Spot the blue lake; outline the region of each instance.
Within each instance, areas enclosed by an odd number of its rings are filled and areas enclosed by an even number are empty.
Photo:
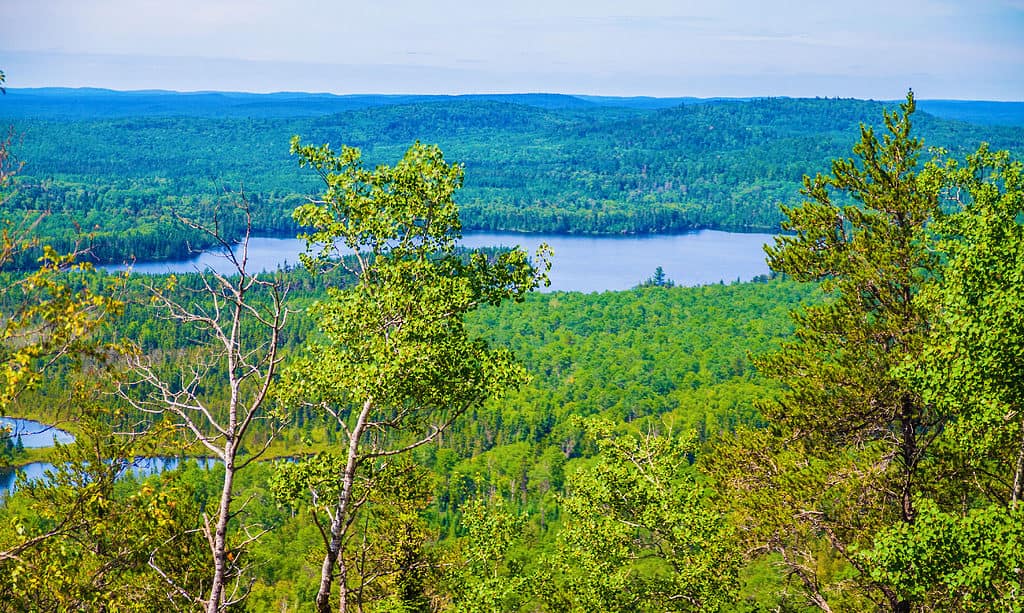
[[[747,281],[768,272],[762,245],[772,242],[774,234],[740,233],[704,230],[687,234],[643,236],[580,236],[508,233],[468,233],[459,244],[468,248],[519,246],[532,253],[542,243],[547,243],[554,251],[550,291],[597,292],[632,288],[651,276],[657,266],[661,266],[666,276],[678,285],[691,286],[722,282]],[[305,243],[297,239],[256,237],[249,241],[249,271],[271,271],[287,264],[296,266]],[[188,261],[139,263],[131,267],[134,273],[149,274],[185,273],[208,269],[229,273],[233,269],[220,252],[210,251]],[[125,266],[107,266],[106,270],[124,270]]]
[[[54,443],[69,444],[75,440],[73,435],[57,428],[32,420],[5,417],[0,419],[1,436],[10,436],[13,441],[20,436],[24,447],[29,448],[37,448],[52,447]],[[22,472],[29,481],[46,479],[46,472],[54,469],[53,464],[42,462],[34,462],[17,468],[0,468],[0,501],[8,493],[15,489],[17,472]],[[182,460],[175,457],[138,457],[124,469],[124,474],[139,477],[147,476],[176,468]],[[192,459],[201,467],[208,469],[217,462],[209,458]]]

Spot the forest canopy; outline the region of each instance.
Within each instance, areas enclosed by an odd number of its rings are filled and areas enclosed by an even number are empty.
[[[920,115],[910,93],[897,110],[862,101],[768,99],[650,109],[580,105],[554,98],[543,109],[480,99],[369,106],[326,117],[48,117],[33,125],[84,139],[86,124],[106,140],[130,123],[139,151],[160,130],[209,128],[228,149],[272,142],[278,121],[308,128],[315,144],[342,130],[367,149],[292,142],[292,150],[318,187],[259,196],[291,171],[283,167],[225,199],[236,207],[179,190],[200,174],[141,178],[162,164],[188,169],[189,154],[152,155],[133,179],[112,146],[88,171],[96,194],[120,171],[127,195],[136,179],[155,187],[150,199],[132,200],[131,212],[90,200],[100,231],[104,214],[127,228],[159,209],[153,232],[175,242],[167,227],[186,228],[223,246],[264,229],[261,219],[302,226],[309,246],[301,268],[249,275],[242,241],[236,275],[206,273],[146,277],[67,269],[75,257],[57,254],[26,273],[8,256],[4,276],[34,292],[0,294],[8,322],[28,304],[27,324],[45,324],[30,342],[57,331],[54,352],[6,335],[3,366],[18,384],[0,410],[72,429],[78,442],[38,452],[5,445],[0,462],[53,461],[47,478],[20,484],[0,505],[0,610],[497,611],[981,611],[1022,609],[1024,442],[1021,289],[1024,278],[1024,166],[1014,153],[973,139],[1013,140],[1016,128],[983,128]],[[696,185],[683,166],[689,151],[718,201],[705,204],[719,219],[758,219],[728,190],[773,183],[781,191],[805,162],[814,168],[771,220],[785,230],[766,251],[774,276],[749,283],[676,288],[659,273],[628,292],[536,294],[550,254],[455,248],[479,194],[520,183],[551,198],[509,202],[517,211],[548,210],[570,191],[621,200],[631,224],[641,219],[630,197],[647,201],[647,179]],[[412,138],[418,130],[439,140],[452,133],[466,165]],[[176,469],[131,476],[137,456],[181,459]],[[237,154],[254,166],[225,165],[225,173],[270,169],[276,161]],[[498,145],[504,137],[532,152],[517,166]],[[11,182],[6,187],[44,197],[51,185]],[[277,207],[297,201],[293,221],[280,221]],[[591,168],[594,185],[579,189],[579,168]],[[876,113],[882,124],[858,124],[860,113]],[[569,220],[593,210],[565,205]],[[168,200],[193,198],[191,208],[171,207]],[[73,203],[94,197],[83,182]]]

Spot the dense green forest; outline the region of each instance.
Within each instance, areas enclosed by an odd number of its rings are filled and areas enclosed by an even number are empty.
[[[54,173],[45,187],[0,146],[0,197],[10,215],[2,240],[0,407],[5,414],[32,417],[70,429],[77,443],[36,453],[4,445],[0,462],[47,459],[55,465],[47,481],[23,482],[0,506],[0,610],[407,611],[1021,611],[1024,473],[1022,313],[1024,266],[1024,166],[1012,152],[1019,129],[949,122],[915,112],[914,96],[889,113],[872,102],[825,100],[682,101],[682,106],[525,96],[520,100],[347,100],[355,107],[335,115],[303,116],[286,95],[275,98],[278,109],[241,118],[247,99],[199,96],[192,111],[169,117],[158,94],[152,111],[128,117],[109,107],[100,118],[72,113],[25,120],[20,129],[65,135],[64,155],[89,168],[79,176]],[[774,276],[744,284],[674,287],[658,275],[628,292],[538,294],[554,253],[458,249],[459,232],[508,207],[543,231],[543,215],[564,206],[567,231],[652,231],[675,226],[643,226],[641,202],[686,208],[673,198],[698,185],[719,200],[704,203],[711,225],[752,227],[767,201],[737,199],[732,189],[790,190],[764,226],[786,230],[766,252]],[[79,253],[40,247],[60,234],[60,213],[133,254],[160,237],[170,257],[176,240],[225,245],[257,232],[303,229],[312,245],[300,268],[255,275],[236,257],[236,274],[120,275],[94,271]],[[125,476],[137,455],[216,458],[143,478]],[[50,198],[76,181],[78,191],[48,218],[26,198]],[[622,204],[623,228],[592,209],[603,198]],[[217,179],[248,198],[213,195],[221,186],[201,174],[221,165]],[[591,169],[595,183],[580,188],[577,168]],[[206,132],[208,158],[188,150]],[[75,149],[88,136],[105,154]],[[128,200],[144,184],[152,186],[149,199]],[[799,193],[791,173],[811,172]],[[304,135],[276,153],[291,129]],[[43,166],[58,153],[35,148]],[[361,148],[319,145],[340,138]],[[204,108],[235,108],[218,119]],[[664,201],[643,190],[662,184]],[[17,155],[31,162],[27,137]]]
[[[412,140],[434,143],[465,165],[466,181],[458,196],[464,229],[572,233],[659,233],[705,228],[775,231],[781,220],[778,203],[794,204],[802,175],[818,173],[833,158],[848,155],[860,123],[875,121],[885,104],[871,101],[827,99],[678,100],[598,99],[543,95],[517,96],[407,97],[131,93],[13,90],[0,101],[0,125],[11,124],[19,135],[14,151],[26,164],[11,208],[52,211],[40,228],[43,235],[65,247],[77,236],[93,243],[92,255],[102,262],[180,258],[209,244],[207,238],[174,223],[173,213],[210,220],[216,207],[233,193],[244,191],[254,206],[257,234],[292,236],[298,231],[289,214],[315,190],[315,179],[297,170],[286,143],[297,133],[313,143],[343,143],[361,148],[370,163],[394,163]],[[960,158],[984,140],[997,149],[1017,148],[1024,138],[1022,125],[983,126],[919,113],[916,129],[931,146],[944,147]],[[221,213],[226,232],[235,239],[242,234],[241,221]],[[970,107],[975,116],[998,118],[1002,108]]]
[[[563,516],[560,499],[566,492],[567,477],[584,466],[595,451],[583,425],[573,421],[573,416],[593,416],[628,425],[632,433],[668,427],[678,432],[696,432],[695,450],[716,436],[742,425],[760,424],[754,404],[771,386],[753,370],[749,353],[773,349],[791,330],[787,311],[817,298],[814,288],[790,282],[770,282],[683,288],[652,287],[596,294],[556,293],[530,296],[527,301],[482,309],[468,320],[469,328],[490,342],[512,349],[532,376],[531,381],[502,400],[479,407],[455,424],[437,445],[415,454],[424,485],[419,500],[408,501],[423,515],[423,540],[440,556],[463,555],[452,549],[467,532],[464,510],[478,500],[502,500],[504,513],[518,518],[520,532],[510,554],[527,562],[529,547],[552,546]],[[257,465],[244,477],[243,491],[257,494],[243,516],[273,530],[250,552],[259,569],[253,594],[246,604],[252,610],[306,610],[312,606],[312,581],[318,562],[309,556],[321,539],[309,516],[278,505],[268,486],[274,477],[272,462]],[[195,339],[183,328],[154,318],[138,279],[122,294],[131,297],[125,315],[113,322],[118,334],[141,340],[148,350],[167,354],[167,368],[187,354]],[[334,425],[317,412],[298,410],[274,450],[286,456],[309,454],[326,449],[338,439]],[[186,497],[179,503],[201,508],[215,493],[219,474],[194,467],[149,479],[150,486]],[[7,411],[65,424],[77,410],[62,406],[62,377],[24,395]],[[47,493],[27,488],[9,501],[3,516],[26,521]],[[293,322],[282,346],[297,353],[316,331],[307,317]],[[323,285],[296,271],[292,298],[298,305],[323,294]],[[64,589],[92,577],[84,567],[78,575],[63,577],[55,584],[40,576],[17,588]],[[176,291],[185,297],[198,286],[198,275],[184,275]],[[139,495],[139,486],[121,482],[118,499]],[[255,431],[249,444],[258,445],[273,430],[268,425]],[[108,592],[96,591],[91,598],[111,598]],[[97,292],[106,277],[101,275],[93,283]],[[110,415],[99,420],[116,426]],[[62,602],[42,600],[60,609]]]

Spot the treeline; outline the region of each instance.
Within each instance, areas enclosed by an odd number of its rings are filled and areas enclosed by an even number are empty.
[[[92,234],[96,237],[95,255],[102,263],[187,256],[186,243],[201,248],[204,241],[173,226],[169,213],[210,219],[210,204],[244,193],[259,206],[256,233],[272,235],[294,235],[291,213],[315,187],[310,177],[299,172],[287,149],[289,136],[299,133],[314,142],[344,142],[361,148],[372,163],[392,163],[411,139],[436,143],[466,166],[466,183],[459,195],[464,229],[573,233],[659,233],[705,228],[774,231],[781,220],[778,203],[793,203],[802,177],[826,166],[829,160],[847,154],[859,124],[878,116],[881,103],[853,100],[756,99],[749,101],[714,101],[662,109],[570,105],[542,108],[492,100],[447,99],[436,101],[384,104],[328,115],[297,117],[254,113],[254,118],[197,116],[82,117],[34,119],[26,113],[11,120],[21,139],[17,157],[27,161],[19,195],[11,202],[16,208],[52,211],[46,232],[51,242],[66,242]],[[983,138],[997,148],[1018,148],[1023,128],[979,126],[921,115],[918,130],[927,141],[959,155],[974,150]],[[101,96],[89,104],[111,103]]]

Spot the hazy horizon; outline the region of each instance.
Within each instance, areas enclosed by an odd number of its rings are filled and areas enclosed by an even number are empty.
[[[126,91],[139,90],[428,95],[490,94],[534,92],[627,97],[846,97],[894,101],[912,87],[921,99],[1024,101],[1024,0],[909,0],[899,3],[865,0],[852,7],[846,2],[763,2],[756,0],[637,0],[627,6],[608,0],[529,0],[507,5],[444,0],[426,4],[404,0],[350,7],[322,0],[182,0],[173,4],[155,0],[8,0],[5,4],[5,39],[0,44],[0,68],[7,73],[9,87],[94,87]]]
[[[135,94],[146,93],[187,95],[216,94],[266,96],[283,95],[349,97],[460,97],[515,96],[562,96],[578,98],[582,100],[593,99],[640,99],[663,100],[685,99],[704,100],[751,100],[771,98],[810,99],[814,98],[833,99],[852,99],[881,102],[902,102],[905,98],[905,94],[897,98],[870,98],[851,96],[830,96],[812,95],[808,96],[768,95],[733,96],[688,96],[608,95],[568,92],[544,91],[514,91],[504,92],[482,91],[447,93],[422,93],[412,92],[384,93],[375,91],[355,93],[336,93],[324,91],[307,91],[291,90],[269,91],[264,92],[256,91],[211,89],[195,90],[180,90],[161,88],[129,89],[119,89],[91,86],[33,86],[29,87],[6,87],[8,92],[51,90],[110,92],[116,94]],[[1003,100],[979,98],[923,98],[915,93],[915,99],[919,101],[950,102],[971,102],[1024,103],[1024,99],[1018,100]]]

